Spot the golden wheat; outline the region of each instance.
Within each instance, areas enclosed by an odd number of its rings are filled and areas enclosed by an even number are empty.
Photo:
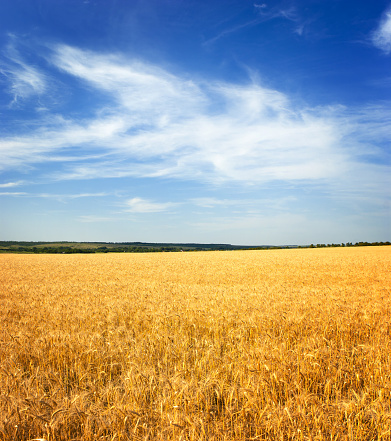
[[[99,440],[391,440],[391,247],[144,254],[44,255],[0,255],[1,296],[0,301],[1,338],[0,350],[0,439],[4,441],[38,439],[50,441]]]

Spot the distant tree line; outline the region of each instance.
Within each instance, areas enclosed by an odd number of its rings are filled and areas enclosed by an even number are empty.
[[[373,243],[365,242],[358,242],[354,244],[350,242],[346,242],[348,243],[334,244],[335,243],[329,244],[315,244],[317,245],[312,244],[308,247],[311,248],[315,248],[336,247],[347,247],[376,246],[380,246],[391,245],[391,243],[389,242],[371,242]],[[298,248],[302,248],[304,247],[300,247]]]
[[[58,242],[54,243],[42,242],[28,242],[6,241],[0,241],[0,252],[48,254],[71,254],[82,253],[86,254],[97,253],[135,253],[197,251],[218,250],[263,250],[280,249],[303,248],[349,247],[374,246],[380,246],[391,245],[391,242],[358,242],[354,244],[350,242],[338,244],[314,244],[303,246],[292,245],[288,246],[236,246],[228,244],[167,244],[131,243],[106,243],[90,242],[78,243]]]
[[[153,252],[177,252],[182,250],[177,247],[165,246],[167,247],[150,247],[142,246],[134,247],[136,246],[120,247],[108,247],[104,246],[102,247],[98,247],[94,252],[101,253],[110,253],[115,252],[113,253],[124,252],[138,253]]]
[[[22,253],[49,254],[76,254],[84,253],[82,254],[101,253],[135,253],[158,252],[168,252],[181,251],[180,249],[173,247],[161,247],[157,248],[149,247],[109,247],[87,248],[77,248],[58,246],[60,247],[50,246],[39,247],[35,246],[30,247],[26,246],[15,246],[6,250],[0,250],[3,251]]]

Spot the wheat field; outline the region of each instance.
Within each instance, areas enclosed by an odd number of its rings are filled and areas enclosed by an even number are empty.
[[[258,251],[67,255],[0,255],[0,436],[1,441],[43,439],[47,441],[94,440],[315,440],[391,440],[391,246],[378,247],[307,249]]]

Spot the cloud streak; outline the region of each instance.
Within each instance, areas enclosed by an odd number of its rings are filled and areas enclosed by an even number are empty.
[[[25,99],[35,95],[43,95],[47,90],[47,84],[45,75],[36,68],[26,63],[15,48],[13,44],[10,44],[4,53],[4,57],[0,62],[0,72],[8,81],[9,87],[9,91],[13,97],[11,104],[16,104],[21,99]]]
[[[70,200],[78,199],[83,198],[89,198],[104,197],[111,196],[111,194],[102,192],[100,193],[84,193],[66,194],[44,193],[15,192],[1,192],[0,195],[7,196],[25,196],[29,198],[33,198],[54,199],[63,202]]]
[[[359,109],[349,109],[339,106],[312,109],[297,105],[287,95],[254,82],[243,85],[215,82],[197,81],[167,72],[156,66],[128,59],[121,55],[106,55],[62,45],[53,46],[50,63],[70,77],[78,80],[80,89],[105,98],[105,105],[95,111],[95,117],[76,120],[58,117],[46,122],[43,118],[39,129],[0,139],[0,165],[7,170],[51,162],[61,165],[52,174],[52,179],[87,179],[120,177],[171,178],[219,184],[228,182],[249,185],[275,182],[326,185],[337,182],[350,189],[349,180],[359,169],[361,174],[360,189],[369,186],[375,170],[386,179],[389,167],[374,164],[385,154],[380,144],[391,138],[391,122],[385,111],[388,103]],[[129,210],[135,212],[160,211],[169,207],[134,197],[128,204]]]
[[[9,196],[13,197],[24,196],[28,194],[24,192],[0,192],[0,196]]]
[[[139,197],[134,198],[130,199],[126,202],[126,209],[125,211],[133,213],[154,213],[166,211],[175,206],[176,204],[171,202],[161,203],[156,202],[144,199]]]
[[[250,28],[275,19],[285,19],[298,24],[297,28],[293,31],[299,35],[302,35],[304,27],[306,23],[300,17],[294,7],[283,9],[276,7],[269,9],[267,4],[258,4],[254,3],[253,6],[257,14],[256,18],[247,21],[234,26],[228,27],[215,36],[209,39],[204,42],[205,45],[210,45],[227,36],[235,33],[241,31],[246,28]]]
[[[9,188],[19,186],[23,184],[23,181],[18,181],[14,182],[11,182],[0,184],[0,188]]]
[[[372,35],[372,41],[374,45],[388,55],[391,53],[391,8],[389,8],[384,14],[383,18],[382,18],[378,27]]]

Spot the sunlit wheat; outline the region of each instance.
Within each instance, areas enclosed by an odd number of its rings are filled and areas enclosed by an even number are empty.
[[[0,439],[4,441],[44,440],[48,441],[139,440],[391,440],[391,247],[349,248],[257,251],[81,255],[0,255]]]

